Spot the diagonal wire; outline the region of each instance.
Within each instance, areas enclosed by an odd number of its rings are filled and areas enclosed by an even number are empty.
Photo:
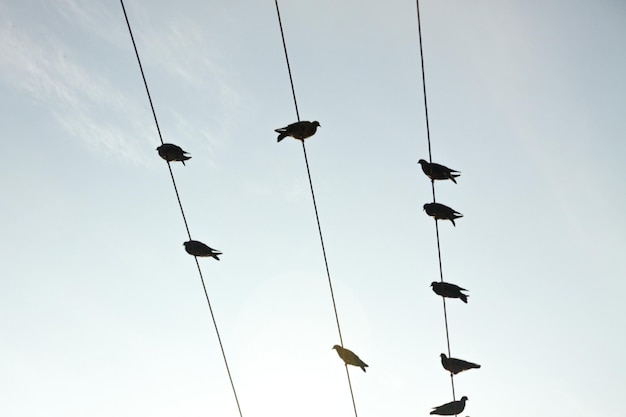
[[[292,94],[294,101],[295,109],[298,121],[300,121],[300,117],[298,107],[295,90],[291,69],[290,62],[288,56],[287,48],[284,33],[280,11],[278,3],[278,0],[275,0],[275,3],[278,20],[279,25],[281,34],[282,42],[288,70]]]
[[[421,68],[422,80],[424,103],[426,126],[429,158],[429,162],[432,163],[432,150],[429,123],[427,98],[426,89],[426,80],[424,64],[424,58],[421,25],[421,18],[420,13],[419,0],[416,0],[418,31]],[[440,275],[440,281],[444,282],[439,230],[438,225],[438,220],[435,218],[435,224],[437,243],[438,260]],[[445,297],[442,297],[447,347],[448,353],[448,357],[451,357],[450,339],[446,304]],[[451,372],[450,375],[453,401],[456,401],[455,394],[454,376]],[[433,202],[436,202],[434,180],[431,180],[431,186],[432,190]]]
[[[332,282],[323,236],[315,195],[310,168],[306,151],[305,141],[301,140],[305,162],[312,198],[314,209],[322,250],[327,277],[333,306],[340,343],[343,349],[344,345],[336,302],[334,294]],[[296,114],[298,122],[300,117],[295,90],[291,68],[289,59],[278,1],[279,0],[275,0],[275,4],[282,41],[289,77]],[[348,383],[355,416],[358,417],[355,399],[347,364],[345,366]]]
[[[194,256],[195,261],[203,289],[217,337],[228,376],[240,417],[243,417],[239,401],[227,359],[215,316],[212,307],[198,259]],[[159,137],[161,144],[164,143],[158,121],[141,61],[123,0],[120,1],[129,33],[133,46],[152,112]],[[178,203],[189,240],[192,240],[190,231],[173,173],[169,160],[167,163]]]

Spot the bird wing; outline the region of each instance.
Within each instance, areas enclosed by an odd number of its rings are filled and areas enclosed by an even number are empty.
[[[469,291],[455,284],[444,282],[446,283],[441,283],[441,284],[446,286],[449,290],[464,291]]]
[[[467,361],[461,359],[451,358],[456,362],[457,366],[465,370],[468,369],[474,368],[478,368],[481,366],[480,365]]]

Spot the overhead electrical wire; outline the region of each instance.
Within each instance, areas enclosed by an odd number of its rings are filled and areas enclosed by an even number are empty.
[[[333,306],[340,343],[343,349],[344,346],[339,317],[333,289],[332,282],[323,236],[315,195],[310,168],[306,151],[305,141],[301,140],[305,162],[311,193],[320,240],[327,277]],[[287,49],[278,0],[275,0],[275,4],[285,57],[288,71],[289,78],[297,119],[300,123],[300,117],[290,63]],[[347,364],[345,365],[346,373],[355,416],[358,417],[357,409],[350,377]]]
[[[213,309],[210,300],[200,265],[196,256],[194,258],[210,313],[226,369],[235,400],[240,417],[243,417],[242,411],[226,355],[223,343],[221,338]],[[128,30],[133,46],[145,88],[161,144],[164,144],[156,113],[151,96],[141,61],[123,0],[120,0],[121,5],[124,15]],[[171,166],[169,160],[167,163],[175,193],[189,240],[192,240],[190,231],[178,190]]]
[[[423,91],[425,115],[427,136],[429,158],[429,162],[432,163],[432,149],[430,133],[427,96],[426,91],[426,82],[423,47],[421,25],[421,21],[419,0],[416,0],[418,30],[419,46]],[[451,353],[449,327],[445,297],[442,297],[443,308],[448,357],[452,357]],[[438,261],[440,276],[440,281],[444,283],[441,251],[440,238],[437,219],[435,219],[436,238],[437,244]],[[456,401],[454,379],[454,374],[450,373],[451,386],[453,401]],[[436,203],[435,187],[434,180],[431,180],[433,203]]]

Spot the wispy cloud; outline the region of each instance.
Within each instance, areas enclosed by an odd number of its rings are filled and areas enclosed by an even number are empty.
[[[100,68],[82,54],[96,47],[102,42],[114,51],[123,53],[132,47],[121,10],[107,9],[105,5],[96,3],[83,4],[74,0],[61,0],[53,11],[59,15],[51,20],[56,26],[42,24],[34,31],[16,29],[13,22],[21,23],[17,13],[11,16],[11,10],[3,10],[0,26],[0,80],[20,93],[30,95],[48,106],[51,114],[63,129],[86,144],[89,148],[142,163],[149,159],[147,149],[154,150],[156,132],[144,93],[138,97],[140,81],[137,72],[131,75],[137,79],[137,88],[131,92],[125,91],[118,74],[111,74],[111,68]],[[227,114],[239,104],[238,95],[225,72],[208,56],[217,57],[216,48],[207,42],[208,36],[198,23],[181,18],[173,20],[163,27],[153,27],[142,13],[138,13],[135,37],[145,66],[156,68],[177,83],[197,91],[212,90],[217,112]],[[202,138],[209,142],[209,149],[214,148],[217,135],[212,132],[216,127],[207,125],[204,121],[186,119],[181,112],[160,103],[159,111],[167,112],[178,122],[168,127],[178,136],[176,129],[183,129],[185,134]],[[75,39],[68,38],[66,30],[72,34],[81,33],[86,38],[96,39],[96,43],[85,48],[85,44]],[[128,80],[131,76],[123,76],[121,80]],[[133,72],[138,70],[133,62]]]
[[[138,161],[142,160],[140,142],[147,140],[146,133],[142,133],[150,130],[147,124],[134,122],[142,117],[147,122],[145,111],[106,78],[93,72],[71,60],[71,53],[64,45],[51,37],[43,42],[40,38],[36,40],[23,33],[19,33],[6,23],[0,26],[0,54],[5,57],[0,63],[2,81],[20,92],[28,94],[47,105],[52,116],[72,135],[84,141],[87,146],[93,149],[105,150],[109,153]]]

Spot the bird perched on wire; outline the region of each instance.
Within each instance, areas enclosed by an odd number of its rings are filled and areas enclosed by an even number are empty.
[[[439,203],[425,203],[423,208],[429,216],[433,217],[437,220],[450,220],[455,227],[455,219],[462,217],[464,216],[455,210],[449,207]]]
[[[353,352],[338,345],[334,345],[333,347],[337,352],[339,356],[344,362],[347,365],[351,365],[359,367],[365,372],[368,365],[364,362]]]
[[[283,128],[275,129],[275,132],[279,133],[277,140],[279,142],[286,137],[290,136],[296,139],[303,140],[315,134],[317,129],[320,125],[318,121],[308,122],[310,121],[300,121],[291,124]]]
[[[444,180],[448,179],[456,184],[455,178],[460,176],[460,171],[454,170],[447,167],[443,165],[435,163],[430,163],[424,160],[425,159],[421,159],[417,162],[420,164],[424,174],[432,180]]]
[[[467,298],[470,295],[463,294],[462,291],[469,291],[452,283],[442,282],[432,282],[431,285],[433,291],[437,294],[443,297],[450,298],[459,298],[465,303],[467,303]]]
[[[156,148],[161,158],[169,162],[176,161],[181,161],[185,166],[185,161],[191,159],[191,157],[187,155],[188,153],[178,146],[173,144],[166,143]]]
[[[450,402],[434,408],[430,413],[431,415],[435,414],[436,415],[457,415],[463,412],[465,407],[465,403],[468,399],[468,397],[464,396],[459,400]]]
[[[198,257],[212,257],[216,259],[216,260],[220,260],[218,256],[223,254],[219,251],[214,249],[199,241],[191,240],[184,243],[185,249],[188,254]]]
[[[452,357],[449,358],[443,353],[440,354],[442,366],[448,371],[455,375],[461,372],[471,369],[477,369],[481,367],[481,365],[470,362]]]

